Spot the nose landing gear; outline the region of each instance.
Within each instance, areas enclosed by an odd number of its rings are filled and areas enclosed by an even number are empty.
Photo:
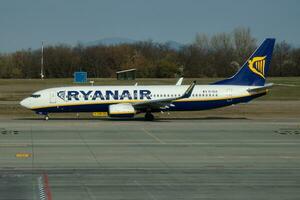
[[[36,112],[36,114],[41,115],[45,116],[44,117],[44,120],[47,120],[45,121],[49,120],[49,116],[47,112]]]
[[[49,120],[49,116],[47,115],[45,115],[44,118],[45,121],[48,121]]]

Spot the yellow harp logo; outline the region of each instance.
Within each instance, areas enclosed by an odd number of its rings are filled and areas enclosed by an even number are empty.
[[[264,72],[265,71],[264,68],[265,68],[266,56],[262,56],[264,57],[255,57],[251,60],[248,61],[249,69],[254,73],[260,76],[265,79]]]

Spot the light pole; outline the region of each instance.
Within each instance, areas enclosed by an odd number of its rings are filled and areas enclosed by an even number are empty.
[[[43,41],[42,41],[41,56],[41,69],[40,73],[41,79],[42,81],[44,78],[44,52],[43,45]]]

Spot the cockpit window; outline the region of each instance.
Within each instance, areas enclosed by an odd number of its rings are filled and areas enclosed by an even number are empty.
[[[36,98],[38,98],[42,96],[39,94],[32,94],[31,97]]]

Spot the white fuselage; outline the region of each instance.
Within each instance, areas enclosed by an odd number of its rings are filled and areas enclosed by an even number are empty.
[[[36,92],[30,97],[24,99],[21,103],[22,106],[35,111],[48,113],[49,112],[107,112],[108,110],[107,105],[123,103],[129,103],[133,104],[138,102],[142,102],[180,97],[188,87],[188,85],[150,85],[148,86],[84,86],[60,87],[47,89]],[[250,98],[256,95],[247,91],[250,89],[257,88],[257,86],[212,85],[211,85],[196,85],[190,97],[173,101],[175,105],[169,110],[184,110],[185,106],[189,110],[201,110],[225,106],[237,103],[244,102],[242,98]],[[187,105],[193,103],[193,106]]]

